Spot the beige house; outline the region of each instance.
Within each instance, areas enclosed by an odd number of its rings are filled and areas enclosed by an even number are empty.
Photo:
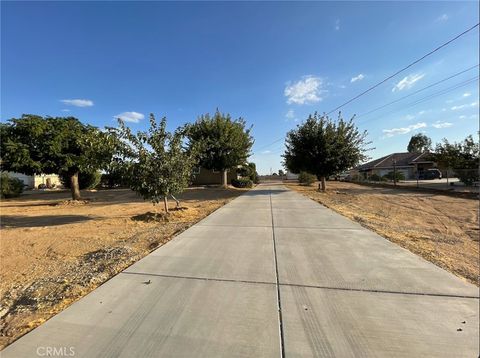
[[[196,167],[193,171],[193,176],[192,185],[218,185],[222,184],[223,172],[219,171],[208,169],[201,167]],[[237,179],[238,176],[235,169],[227,170],[227,182],[229,185],[232,179]]]
[[[381,177],[395,170],[402,173],[406,179],[415,179],[417,175],[429,169],[436,167],[436,164],[429,158],[430,154],[428,153],[418,153],[403,152],[399,153],[394,153],[369,162],[361,165],[351,171],[351,175],[358,173],[364,177],[364,179],[368,179],[373,173]]]
[[[20,173],[14,172],[6,172],[10,178],[16,178],[22,181],[26,188],[34,189],[38,189],[39,185],[42,184],[46,185],[48,187],[57,187],[57,188],[62,186],[59,176],[56,174],[40,174],[28,175]]]

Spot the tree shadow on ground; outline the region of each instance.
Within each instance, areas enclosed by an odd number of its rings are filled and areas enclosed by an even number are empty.
[[[287,189],[284,190],[280,189],[271,189],[273,190],[267,189],[256,189],[247,192],[242,196],[246,197],[250,197],[263,196],[269,197],[271,195],[276,195],[284,193],[291,191]]]
[[[87,216],[79,215],[51,215],[49,216],[2,216],[0,223],[0,227],[5,228],[20,228],[35,227],[56,226],[61,225],[72,224],[92,220],[96,218]]]
[[[0,207],[7,208],[39,206],[51,206],[60,205],[71,199],[70,191],[59,191],[53,192],[38,192],[2,201]],[[144,200],[134,192],[129,189],[121,189],[109,189],[93,191],[82,191],[82,200],[88,201],[88,205],[111,205],[149,202]],[[208,187],[190,187],[182,193],[175,197],[181,201],[194,201],[227,199],[232,199],[249,191],[236,189],[228,189]]]

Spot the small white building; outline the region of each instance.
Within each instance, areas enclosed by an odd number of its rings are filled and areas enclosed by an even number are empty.
[[[286,175],[286,179],[289,180],[297,180],[298,178],[298,174],[291,173],[290,171],[287,171]]]
[[[40,184],[44,184],[48,187],[61,187],[62,185],[59,176],[56,174],[38,174],[30,175],[14,172],[6,172],[7,175],[12,178],[16,178],[22,181],[26,188],[37,189]]]

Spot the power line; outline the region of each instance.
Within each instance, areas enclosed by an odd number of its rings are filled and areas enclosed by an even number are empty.
[[[411,103],[406,106],[396,110],[386,113],[384,116],[390,115],[424,102],[450,92],[467,85],[478,80],[480,76],[477,76],[465,81],[456,84],[450,87],[444,89],[422,98],[416,101]],[[479,64],[468,69],[451,76],[440,81],[415,92],[409,95],[405,96],[400,99],[386,104],[373,110],[361,115],[363,116],[367,114],[397,102],[419,92],[452,78],[471,69],[479,66]],[[361,121],[357,124],[362,125],[371,121],[376,121],[383,118],[376,117],[378,118],[373,119]],[[258,149],[259,150],[270,146],[284,139],[284,136],[271,143]],[[275,154],[273,151],[267,154]],[[357,116],[357,118],[361,116]]]
[[[259,148],[258,147],[256,151],[258,151],[265,148],[270,147],[270,146],[279,142],[285,138],[283,137],[281,138],[280,138],[274,141],[269,144],[262,146]]]
[[[428,96],[424,97],[409,104],[399,109],[391,111],[385,114],[382,118],[378,117],[375,119],[369,119],[359,122],[359,124],[363,124],[367,122],[374,121],[381,119],[385,116],[402,111],[408,108],[410,108],[419,104],[440,96],[453,91],[457,89],[465,86],[478,80],[479,76],[467,80],[459,83],[455,85],[442,90]]]
[[[478,80],[480,76],[476,76],[476,77],[470,79],[463,82],[457,84],[453,86],[442,90],[411,103],[408,105],[400,109],[389,112],[384,115],[385,116],[392,114],[417,105],[421,103],[425,102],[429,100],[445,94],[457,89],[465,86],[469,84]],[[362,122],[358,123],[359,124],[364,124],[367,122],[374,121],[384,118],[376,117],[378,118],[372,120],[368,120],[368,119]]]
[[[451,43],[474,29],[480,25],[478,22],[477,24],[469,28],[448,41],[439,46],[413,62],[404,67],[375,85],[371,87],[344,103],[327,113],[328,115],[334,112],[357,99],[362,96],[376,88],[394,77],[404,71]],[[434,86],[438,84],[470,70],[479,66],[477,65],[451,76],[440,81],[415,92],[409,95],[387,104],[386,105],[363,114],[357,117],[363,116],[385,107],[391,104],[395,103],[412,95]],[[284,136],[266,145],[257,148],[256,152],[284,140]],[[451,89],[452,91],[458,87]]]
[[[460,72],[454,74],[441,80],[430,85],[420,89],[410,94],[393,101],[376,108],[368,111],[368,112],[363,113],[355,117],[357,119],[360,117],[362,117],[377,111],[395,103],[396,103],[423,91],[430,88],[435,86],[448,80],[458,76],[473,69],[477,67],[479,67],[478,63],[477,65],[471,67]]]
[[[404,71],[436,52],[474,29],[480,25],[478,22],[477,24],[469,28],[463,32],[429,52],[413,62],[409,64],[383,80],[352,98],[334,109],[327,113],[327,115],[332,113],[338,110],[348,104],[376,88],[394,77]]]
[[[480,76],[477,76],[465,81],[456,84],[452,86],[420,99],[407,105],[407,106],[401,108],[387,113],[384,116],[390,115],[414,106],[452,91],[465,86],[469,84],[478,80]],[[360,122],[357,124],[362,125],[371,121],[376,121],[383,118],[378,117],[374,119],[368,119]],[[284,139],[284,136],[271,143],[258,149],[257,151],[264,148],[268,147]],[[388,105],[393,103],[393,102],[381,107],[383,108]],[[273,151],[267,154],[275,154]],[[403,99],[411,95],[401,98]]]
[[[411,105],[415,105],[416,104],[425,102],[425,101],[442,95],[450,92],[454,90],[465,86],[471,83],[475,82],[479,79],[479,75],[475,77],[471,78],[468,80],[458,83],[458,84],[440,91],[433,94],[425,97],[422,99],[420,99],[415,102],[411,103]]]

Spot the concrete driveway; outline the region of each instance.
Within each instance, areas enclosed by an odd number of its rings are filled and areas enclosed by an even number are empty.
[[[49,350],[58,356],[93,357],[425,357],[477,357],[479,353],[479,289],[324,207],[280,185],[261,185],[231,202],[135,264],[53,318],[6,348],[1,357],[44,357]]]

